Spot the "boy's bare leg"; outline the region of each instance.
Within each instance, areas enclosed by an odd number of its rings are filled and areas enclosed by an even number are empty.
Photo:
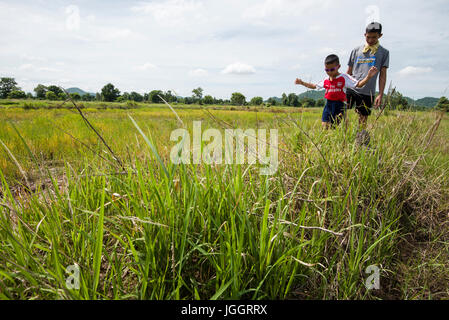
[[[322,128],[326,130],[330,128],[330,122],[322,122]]]

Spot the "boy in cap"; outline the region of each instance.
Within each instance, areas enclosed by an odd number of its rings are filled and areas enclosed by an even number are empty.
[[[371,113],[371,109],[374,101],[374,107],[378,108],[382,103],[386,83],[387,73],[387,69],[389,66],[389,51],[380,45],[379,40],[382,36],[382,25],[377,22],[372,22],[366,27],[365,38],[366,43],[352,50],[349,60],[347,74],[353,76],[357,81],[366,77],[371,67],[375,66],[379,71],[379,95],[375,99],[376,91],[377,74],[372,78],[368,82],[363,88],[348,89],[347,94],[348,108],[350,109],[355,106],[355,109],[359,116],[359,123],[362,128],[366,127],[368,117]]]

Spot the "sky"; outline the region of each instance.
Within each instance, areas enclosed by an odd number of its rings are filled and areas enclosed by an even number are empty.
[[[390,65],[387,82],[405,95],[416,99],[428,96],[438,97],[449,94],[449,29],[446,22],[449,12],[449,0],[370,1],[336,0],[221,0],[99,1],[92,0],[72,1],[56,0],[0,1],[0,77],[14,77],[23,90],[31,92],[37,84],[77,87],[90,92],[98,92],[106,83],[112,83],[121,91],[145,93],[155,89],[174,92],[182,96],[191,96],[193,88],[202,87],[205,94],[228,100],[233,92],[241,92],[249,99],[255,96],[266,98],[293,92],[298,94],[308,90],[293,84],[297,76],[306,81],[317,82],[325,77],[323,61],[326,56],[333,53],[339,55],[342,67],[340,71],[346,72],[348,59],[352,49],[364,43],[364,32],[366,24],[374,20],[382,22],[384,35],[379,42],[390,51]]]

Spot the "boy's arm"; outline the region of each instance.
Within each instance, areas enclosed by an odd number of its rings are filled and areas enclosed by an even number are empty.
[[[310,89],[316,89],[317,87],[316,85],[311,83],[307,83],[303,81],[300,79],[296,79],[295,84],[300,85],[302,85]]]
[[[358,82],[356,86],[357,88],[361,88],[365,86],[370,79],[377,74],[378,70],[377,68],[373,66],[369,71],[367,76],[363,79]]]

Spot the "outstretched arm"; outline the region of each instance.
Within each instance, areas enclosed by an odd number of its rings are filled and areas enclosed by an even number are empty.
[[[307,83],[303,81],[302,80],[297,78],[295,82],[295,84],[300,85],[302,85],[310,89],[316,89],[317,87],[316,85],[311,83]]]
[[[369,80],[377,74],[378,70],[377,68],[373,66],[368,72],[368,75],[363,79],[358,82],[356,86],[357,88],[361,88],[365,86]]]

